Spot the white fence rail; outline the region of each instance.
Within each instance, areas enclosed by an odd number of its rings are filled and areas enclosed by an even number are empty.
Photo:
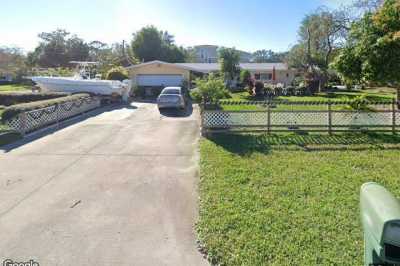
[[[300,130],[304,129],[308,131],[326,131],[330,132],[356,130],[362,129],[374,131],[387,131],[396,132],[400,130],[400,112],[396,110],[386,111],[307,111],[280,111],[267,109],[266,111],[232,111],[210,110],[203,110],[202,115],[202,129],[204,133],[222,131],[283,131]]]
[[[100,99],[96,97],[90,97],[77,100],[54,105],[49,107],[44,108],[21,113],[7,121],[6,122],[9,127],[19,132],[23,135],[25,134],[52,124],[56,124],[64,120],[83,113],[96,108],[100,107]]]

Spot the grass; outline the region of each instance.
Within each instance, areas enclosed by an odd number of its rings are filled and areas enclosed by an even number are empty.
[[[21,91],[29,91],[31,90],[31,86],[24,85],[18,84],[13,84],[11,85],[0,85],[0,92]]]
[[[201,141],[200,217],[197,227],[199,237],[211,261],[216,264],[231,265],[363,265],[363,247],[362,230],[359,218],[359,188],[364,182],[375,181],[384,185],[396,195],[400,197],[400,183],[397,175],[400,171],[400,137],[382,134],[332,135],[219,135]]]
[[[346,101],[351,100],[358,96],[365,95],[366,99],[372,101],[382,101],[394,99],[396,96],[396,90],[391,88],[382,87],[378,88],[373,88],[362,90],[346,91],[344,90],[335,92],[332,94],[323,93],[319,93],[313,96],[280,96],[275,99],[278,100],[283,100],[291,102],[298,101],[317,101],[321,102],[336,101]],[[257,105],[253,105],[243,104],[241,105],[222,105],[223,110],[231,111],[234,110],[265,110],[264,106]],[[315,105],[298,105],[292,106],[284,105],[280,105],[275,108],[275,110],[286,110],[290,109],[295,110],[321,110],[321,106]],[[256,99],[247,93],[249,92],[239,92],[231,94],[231,98],[225,100],[234,101],[253,101]],[[338,105],[333,107],[333,109],[343,109],[343,106]]]

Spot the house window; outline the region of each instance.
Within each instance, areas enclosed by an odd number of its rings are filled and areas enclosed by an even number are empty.
[[[255,81],[256,80],[268,81],[272,80],[272,73],[258,73],[254,74]]]

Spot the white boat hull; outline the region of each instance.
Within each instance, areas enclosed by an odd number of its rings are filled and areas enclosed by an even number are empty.
[[[91,93],[99,95],[110,95],[114,94],[123,95],[126,90],[127,85],[119,81],[103,80],[89,80],[69,78],[53,77],[32,77],[32,79],[43,91],[60,92],[75,93],[84,92]]]

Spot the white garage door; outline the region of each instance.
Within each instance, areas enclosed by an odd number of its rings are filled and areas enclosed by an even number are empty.
[[[137,75],[137,84],[140,86],[178,86],[182,85],[183,78],[182,75],[149,75],[151,74],[146,75],[142,74],[143,75]]]

